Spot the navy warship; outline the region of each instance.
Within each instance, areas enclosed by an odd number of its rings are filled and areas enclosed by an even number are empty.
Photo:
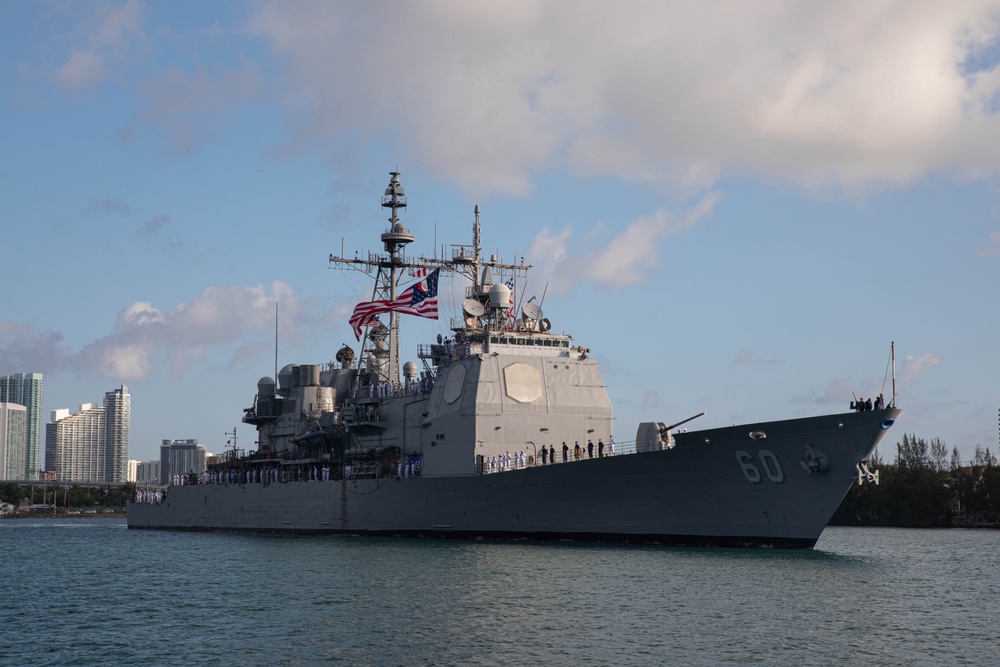
[[[614,442],[611,401],[591,351],[566,334],[554,332],[535,297],[515,304],[516,281],[525,278],[532,265],[482,257],[479,206],[475,208],[471,245],[452,245],[450,257],[408,257],[404,249],[415,237],[397,216],[407,200],[397,171],[392,173],[381,204],[392,213],[381,240],[385,251],[350,257],[329,255],[329,267],[360,271],[373,279],[372,299],[357,305],[349,322],[360,342],[359,355],[345,343],[327,365],[291,364],[258,381],[256,395],[241,420],[257,429],[255,450],[228,450],[202,474],[171,474],[171,485],[160,493],[141,492],[127,507],[128,528],[313,533],[464,538],[610,541],[698,546],[812,548],[852,484],[878,481],[868,464],[875,447],[900,413],[894,401],[844,413],[698,430],[677,428],[700,415],[674,423],[637,423],[634,441]],[[400,316],[438,318],[438,284],[448,276],[464,279],[461,313],[450,320],[450,335],[416,347],[422,366],[412,361],[399,365]]]

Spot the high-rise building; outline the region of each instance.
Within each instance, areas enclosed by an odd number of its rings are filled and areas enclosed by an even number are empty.
[[[160,479],[161,461],[157,460],[137,462],[135,482],[139,485],[153,484],[160,485]]]
[[[107,456],[105,460],[105,477],[108,482],[126,482],[127,468],[130,439],[130,395],[125,384],[118,389],[105,394],[104,405],[106,412],[106,424],[107,434],[106,438]]]
[[[27,407],[14,403],[0,402],[0,480],[25,480],[25,465],[27,438]]]
[[[172,475],[183,475],[193,473],[199,474],[206,471],[207,455],[207,449],[196,440],[191,439],[185,440],[170,440],[164,439],[161,444],[160,473],[160,483],[164,485],[172,484]]]
[[[38,480],[44,467],[42,425],[43,377],[41,373],[21,373],[0,377],[0,402],[15,403],[26,407],[27,426],[26,433],[27,438],[23,472],[16,477],[19,479]]]
[[[60,481],[103,482],[118,483],[126,481],[128,469],[128,458],[130,423],[130,397],[127,386],[123,385],[118,389],[106,393],[102,407],[92,403],[81,405],[80,411],[71,415],[68,409],[53,410],[51,420],[46,426],[46,469],[55,473],[56,479]]]

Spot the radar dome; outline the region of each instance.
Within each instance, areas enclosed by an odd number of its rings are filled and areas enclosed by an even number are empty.
[[[407,380],[411,380],[416,378],[418,371],[418,366],[415,362],[409,361],[403,364],[403,375]]]
[[[275,382],[270,376],[264,376],[259,379],[257,385],[259,395],[273,395],[275,390]]]
[[[293,369],[297,366],[294,364],[288,364],[281,369],[278,374],[278,383],[281,389],[285,390],[290,388],[293,373]]]
[[[490,308],[510,308],[511,290],[503,283],[496,283],[490,288],[489,295]]]

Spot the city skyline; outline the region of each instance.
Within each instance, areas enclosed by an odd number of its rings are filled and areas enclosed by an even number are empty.
[[[634,2],[581,6],[570,21],[557,3],[321,3],[183,4],[112,0],[98,3],[8,3],[0,6],[0,107],[7,122],[0,186],[8,272],[24,279],[5,290],[0,311],[0,375],[34,371],[46,376],[43,412],[78,404],[123,383],[133,392],[131,458],[153,460],[164,438],[194,438],[220,453],[235,427],[240,448],[253,449],[254,430],[239,420],[253,401],[258,379],[285,365],[329,362],[344,342],[356,345],[347,319],[372,288],[361,274],[328,270],[328,255],[377,250],[387,217],[378,204],[390,171],[399,171],[410,203],[400,219],[416,237],[407,252],[431,256],[470,241],[474,205],[481,205],[485,253],[535,265],[517,298],[537,297],[554,329],[593,351],[614,404],[616,440],[631,440],[640,421],[671,423],[706,410],[690,429],[845,411],[852,400],[891,393],[889,349],[894,340],[901,418],[879,453],[891,461],[903,433],[942,440],[968,461],[977,445],[997,451],[998,359],[991,335],[1000,325],[991,286],[1000,283],[1000,157],[993,148],[1000,126],[1000,16],[992,3],[846,2],[831,6],[776,2],[768,11],[722,0],[694,8]],[[449,319],[461,314],[460,286],[442,278],[439,321],[402,317],[401,361],[417,360],[416,346],[450,334]]]
[[[45,471],[53,473],[57,481],[121,483],[127,481],[129,460],[131,398],[126,385],[121,385],[117,390],[105,392],[102,405],[91,403],[82,404],[78,412],[72,413],[67,409],[54,410],[46,426],[45,449]]]

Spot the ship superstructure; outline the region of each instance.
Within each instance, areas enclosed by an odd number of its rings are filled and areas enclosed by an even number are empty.
[[[682,544],[811,547],[855,478],[872,479],[866,461],[898,412],[895,405],[870,411],[671,434],[671,427],[659,422],[640,423],[628,451],[614,450],[611,402],[594,358],[568,335],[554,333],[539,303],[515,293],[531,266],[482,256],[478,205],[475,210],[471,245],[452,245],[451,257],[408,257],[405,250],[415,237],[398,218],[407,200],[397,172],[392,172],[381,205],[392,212],[381,238],[384,252],[351,257],[329,255],[330,267],[362,271],[374,280],[371,300],[358,304],[350,322],[361,342],[359,355],[346,343],[337,352],[335,365],[286,365],[275,378],[261,377],[253,404],[242,419],[257,428],[257,450],[246,454],[236,450],[202,478],[177,478],[161,503],[132,503],[128,507],[129,527],[637,541]],[[450,320],[451,335],[417,347],[422,367],[411,361],[400,365],[400,315],[437,317],[439,283],[447,277],[464,280],[461,315]]]
[[[390,227],[380,235],[386,252],[351,258],[330,255],[332,267],[360,270],[373,277],[372,302],[360,304],[356,313],[379,303],[384,310],[356,323],[362,342],[360,356],[347,344],[336,353],[336,366],[288,365],[279,372],[277,387],[270,378],[261,378],[253,407],[246,411],[243,421],[257,427],[260,452],[290,460],[323,460],[335,468],[351,465],[353,474],[377,459],[386,465],[372,473],[386,475],[401,463],[418,469],[422,475],[465,475],[482,473],[498,457],[540,461],[540,447],[588,440],[610,442],[613,410],[598,368],[586,349],[572,344],[571,336],[553,333],[549,321],[532,299],[524,303],[516,317],[512,287],[532,266],[481,258],[479,208],[475,209],[472,244],[453,246],[451,258],[406,257],[404,249],[415,237],[400,221],[397,212],[407,204],[398,173],[393,172],[382,205],[391,210]],[[457,275],[466,282],[461,316],[450,320],[451,336],[417,347],[422,369],[413,361],[399,366],[399,309],[409,310],[402,283],[408,280],[420,291],[436,293],[436,285],[422,285],[443,273]]]

